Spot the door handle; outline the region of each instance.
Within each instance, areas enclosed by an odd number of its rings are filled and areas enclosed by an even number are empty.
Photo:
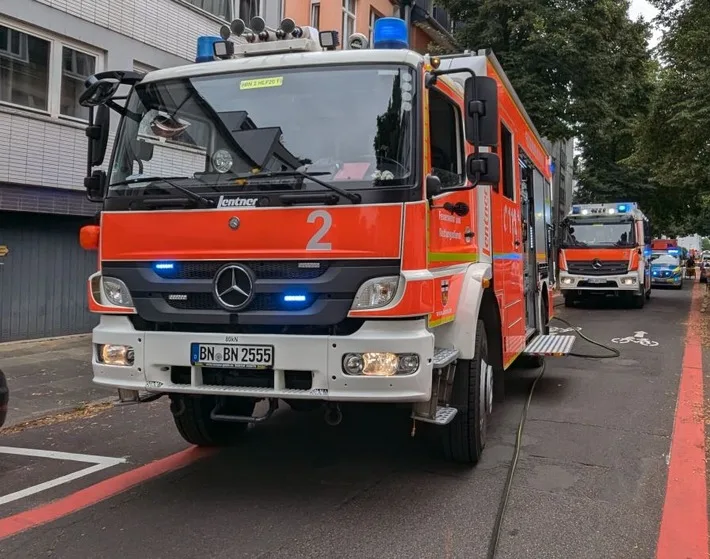
[[[514,245],[517,247],[519,247],[521,243],[520,241],[516,239],[514,242]]]

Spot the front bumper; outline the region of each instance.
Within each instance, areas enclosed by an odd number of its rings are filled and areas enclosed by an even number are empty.
[[[639,275],[635,272],[617,275],[599,276],[592,276],[572,274],[561,272],[559,279],[559,286],[561,291],[591,291],[612,291],[635,292],[639,292]]]
[[[93,331],[93,364],[94,382],[102,386],[160,393],[204,394],[245,397],[375,402],[417,402],[430,400],[435,337],[427,330],[424,319],[403,321],[368,321],[354,334],[347,336],[316,336],[292,335],[238,334],[238,344],[261,344],[274,346],[274,367],[256,374],[271,375],[267,387],[211,385],[203,382],[203,370],[190,364],[190,343],[234,343],[225,334],[173,332],[137,331],[127,317],[102,315],[98,326]],[[345,353],[378,352],[417,353],[420,357],[420,368],[411,375],[383,377],[349,376],[342,371],[342,359]],[[134,351],[133,366],[107,365],[97,360],[97,344],[112,344],[130,346]],[[310,371],[312,381],[309,389],[287,388],[286,371]],[[189,368],[189,383],[174,383],[171,371],[173,367]]]
[[[651,276],[651,283],[654,285],[677,285],[681,284],[683,280],[682,276],[668,277]]]

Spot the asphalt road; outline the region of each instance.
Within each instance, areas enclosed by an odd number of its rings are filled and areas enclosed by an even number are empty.
[[[536,370],[517,370],[509,377],[507,402],[496,407],[483,460],[474,470],[444,464],[419,435],[412,440],[407,416],[388,409],[344,410],[345,421],[335,429],[324,424],[321,414],[298,414],[285,408],[268,423],[254,428],[241,446],[221,451],[70,515],[0,541],[0,554],[4,559],[44,557],[257,558],[479,558],[485,553],[512,453],[518,419]],[[571,357],[549,360],[529,411],[521,455],[499,547],[499,558],[653,558],[663,503],[670,440],[691,291],[689,285],[682,291],[654,291],[653,298],[641,311],[613,305],[557,310],[589,337],[621,349],[621,359],[589,360]],[[127,462],[42,492],[0,506],[0,520],[186,448],[173,427],[166,400],[150,404],[116,408],[95,416],[0,436],[0,445],[127,458]],[[85,467],[63,460],[0,455],[0,496]],[[659,343],[649,347],[637,343],[613,344],[610,339],[634,336]],[[580,340],[575,351],[604,352]]]

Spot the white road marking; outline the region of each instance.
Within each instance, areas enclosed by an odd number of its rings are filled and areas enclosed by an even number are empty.
[[[73,461],[92,464],[92,465],[77,471],[0,497],[0,506],[64,484],[100,471],[126,462],[126,458],[118,458],[43,450],[0,446],[0,454],[6,454],[60,460]]]
[[[613,338],[610,340],[614,343],[619,344],[635,343],[643,346],[650,347],[655,347],[659,345],[659,342],[651,340],[645,337],[648,332],[642,331],[636,331],[633,336],[621,337]]]

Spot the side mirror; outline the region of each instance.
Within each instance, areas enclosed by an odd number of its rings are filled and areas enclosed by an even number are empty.
[[[428,175],[426,178],[426,198],[430,199],[438,195],[443,191],[442,184],[440,178],[434,175]]]
[[[102,105],[109,101],[116,93],[121,84],[120,80],[113,78],[107,78],[99,79],[95,76],[90,76],[85,82],[86,88],[79,98],[80,105],[87,107],[93,107]]]
[[[495,79],[483,76],[475,76],[467,79],[465,83],[465,94],[464,98],[466,111],[465,119],[466,123],[466,140],[474,146],[494,147],[498,145],[499,134],[498,119],[498,93]]]
[[[102,202],[104,198],[107,181],[107,176],[104,170],[97,170],[92,173],[92,175],[84,178],[84,186],[87,192],[87,200],[94,202]]]
[[[478,152],[480,153],[468,155],[466,162],[466,173],[468,180],[475,184],[498,184],[500,180],[500,161],[497,154],[485,152]]]
[[[103,162],[108,142],[108,137],[110,122],[110,109],[105,105],[100,105],[93,110],[94,114],[91,123],[86,129],[86,135],[89,139],[88,154],[89,167],[93,167],[100,166]]]

